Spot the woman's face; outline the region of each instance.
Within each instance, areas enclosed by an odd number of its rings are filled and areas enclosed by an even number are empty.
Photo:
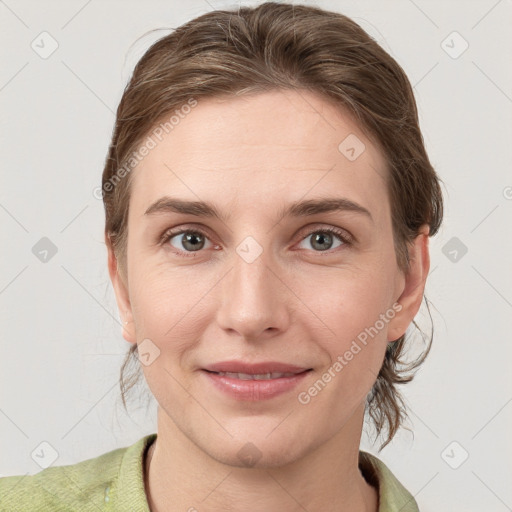
[[[170,129],[153,132],[154,146],[133,171],[128,226],[126,285],[115,275],[115,261],[110,250],[110,269],[121,314],[130,322],[124,332],[127,342],[138,342],[145,378],[160,407],[159,426],[172,424],[206,453],[227,464],[243,465],[244,450],[261,464],[285,464],[338,435],[356,417],[360,434],[364,400],[379,372],[388,342],[402,335],[420,305],[425,271],[408,279],[396,264],[384,157],[347,115],[311,92],[277,91],[247,97],[201,100]],[[204,369],[225,361],[252,363],[277,362],[297,367],[294,376],[264,380],[224,379]],[[203,206],[187,207],[188,212],[174,211],[171,200],[185,203],[206,202],[219,216],[207,215]],[[317,207],[327,200],[338,203],[339,209]],[[264,373],[265,366],[248,373]]]

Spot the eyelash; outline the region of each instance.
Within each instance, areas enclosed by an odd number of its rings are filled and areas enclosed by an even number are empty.
[[[336,235],[344,245],[351,246],[354,242],[354,237],[342,229],[331,227],[327,227],[325,228],[319,228],[311,230],[308,234],[301,239],[301,241],[316,233],[327,233]],[[170,229],[164,232],[160,238],[159,245],[163,246],[175,236],[186,233],[198,234],[206,238],[209,238],[207,233],[198,228],[179,228],[176,230]],[[196,257],[199,251],[194,252],[192,251],[180,251],[173,247],[172,246],[172,251],[181,256],[188,257]],[[332,250],[322,251],[313,251],[323,255],[324,252],[328,255],[332,254],[336,249]]]

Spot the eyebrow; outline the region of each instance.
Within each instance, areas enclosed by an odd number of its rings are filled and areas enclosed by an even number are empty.
[[[280,218],[289,217],[306,217],[321,213],[340,212],[351,212],[361,214],[373,221],[372,216],[368,209],[346,198],[323,198],[298,201],[280,210]],[[144,215],[151,215],[165,213],[178,213],[191,215],[202,217],[216,218],[222,221],[226,221],[230,216],[223,216],[213,204],[202,201],[188,201],[164,196],[151,205],[146,211]]]

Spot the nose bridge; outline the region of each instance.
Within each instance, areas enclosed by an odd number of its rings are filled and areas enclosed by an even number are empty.
[[[237,331],[242,336],[248,338],[255,338],[268,329],[282,330],[285,326],[287,317],[285,299],[280,281],[271,269],[273,265],[270,250],[265,250],[253,237],[247,237],[237,246],[232,258],[232,269],[224,283],[223,294],[218,319],[223,328]]]

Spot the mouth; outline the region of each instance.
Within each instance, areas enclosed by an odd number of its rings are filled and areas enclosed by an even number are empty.
[[[306,372],[312,371],[312,369],[308,369],[303,371],[295,373],[293,372],[271,372],[255,374],[235,372],[216,372],[208,370],[204,370],[209,373],[233,379],[246,380],[270,380],[283,378],[292,377],[299,375]]]
[[[275,371],[260,373],[253,373],[226,371],[216,371],[204,369],[200,372],[206,377],[206,383],[210,389],[218,391],[223,399],[228,398],[237,401],[254,402],[272,399],[280,395],[285,395],[289,393],[314,370],[311,368],[287,372]]]
[[[241,359],[235,360],[217,362],[204,367],[204,370],[215,373],[227,373],[252,376],[254,375],[261,376],[268,379],[268,374],[286,374],[294,375],[311,369],[308,365],[300,366],[282,362],[272,361],[249,362]]]

